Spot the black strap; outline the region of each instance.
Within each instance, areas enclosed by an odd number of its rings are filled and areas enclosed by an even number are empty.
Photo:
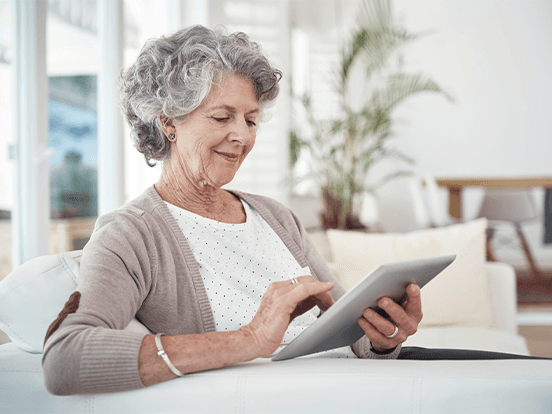
[[[537,359],[552,360],[552,358],[530,356],[496,352],[477,350],[449,349],[433,348],[431,349],[419,347],[403,347],[397,359],[412,360],[484,360],[507,359]]]

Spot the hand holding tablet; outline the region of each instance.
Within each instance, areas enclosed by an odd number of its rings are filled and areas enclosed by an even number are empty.
[[[396,302],[386,297],[380,298],[377,302],[378,306],[365,309],[362,316],[358,319],[358,323],[365,333],[371,344],[371,348],[376,352],[393,351],[398,345],[402,343],[410,336],[416,333],[418,326],[422,319],[422,308],[420,288],[414,284],[408,284],[400,300]]]
[[[398,302],[404,296],[406,286],[414,282],[421,288],[454,261],[456,255],[448,255],[430,258],[388,263],[379,266],[359,282],[344,295],[319,318],[277,354],[271,360],[276,361],[284,360],[345,346],[351,345],[365,335],[365,331],[361,327],[358,322],[367,308],[376,308],[379,299],[386,296]],[[394,333],[390,332],[388,338]]]

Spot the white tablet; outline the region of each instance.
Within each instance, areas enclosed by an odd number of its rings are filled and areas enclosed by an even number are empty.
[[[398,302],[404,296],[406,286],[411,283],[415,283],[421,288],[452,263],[457,255],[447,255],[435,257],[405,261],[386,263],[377,267],[352,288],[305,330],[273,357],[272,361],[279,361],[346,346],[351,345],[363,336],[364,332],[357,322],[366,307],[377,308],[377,302],[382,296],[387,296]]]

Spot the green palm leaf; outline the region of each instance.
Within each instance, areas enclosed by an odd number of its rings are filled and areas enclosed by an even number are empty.
[[[389,76],[385,85],[373,91],[372,97],[365,106],[364,110],[368,113],[376,111],[383,113],[389,113],[399,104],[412,95],[423,92],[430,92],[439,93],[452,100],[450,96],[444,92],[440,86],[434,81],[428,77],[422,74],[416,74],[396,73]]]
[[[408,155],[388,146],[388,142],[394,135],[392,131],[392,112],[398,105],[411,96],[422,93],[436,93],[453,100],[434,80],[420,73],[409,74],[397,70],[392,59],[405,44],[418,37],[395,25],[390,0],[365,0],[359,14],[358,26],[352,33],[348,42],[342,49],[335,87],[341,99],[341,112],[333,119],[319,120],[313,112],[311,98],[306,94],[302,99],[310,129],[310,139],[300,138],[294,131],[290,135],[290,151],[308,150],[313,161],[308,178],[317,179],[327,208],[323,214],[325,222],[332,226],[345,228],[355,222],[353,207],[355,198],[364,191],[371,191],[389,180],[408,174],[404,171],[394,172],[369,187],[364,183],[371,168],[383,159],[393,158],[409,163],[414,162]],[[353,109],[347,102],[349,89],[358,85],[349,85],[355,64],[360,66],[366,78],[366,84],[370,89],[360,110]]]

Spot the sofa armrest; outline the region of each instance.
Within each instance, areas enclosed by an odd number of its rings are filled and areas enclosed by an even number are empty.
[[[485,269],[488,280],[489,292],[494,326],[498,329],[517,334],[517,325],[516,321],[517,311],[517,297],[516,276],[514,268],[509,264],[497,262],[486,262]]]
[[[60,397],[48,394],[44,386],[40,355],[27,353],[12,344],[0,345],[0,381],[2,412],[63,413],[117,412],[152,413],[221,413],[233,411],[252,413],[280,413],[293,412],[305,414],[330,412],[364,413],[368,412],[387,413],[441,413],[445,412],[468,413],[549,413],[552,405],[552,361],[540,360],[447,361],[373,360],[346,358],[326,358],[314,355],[282,362],[273,362],[267,357],[219,369],[201,372],[135,391]],[[216,398],[212,398],[212,390],[216,390]]]

